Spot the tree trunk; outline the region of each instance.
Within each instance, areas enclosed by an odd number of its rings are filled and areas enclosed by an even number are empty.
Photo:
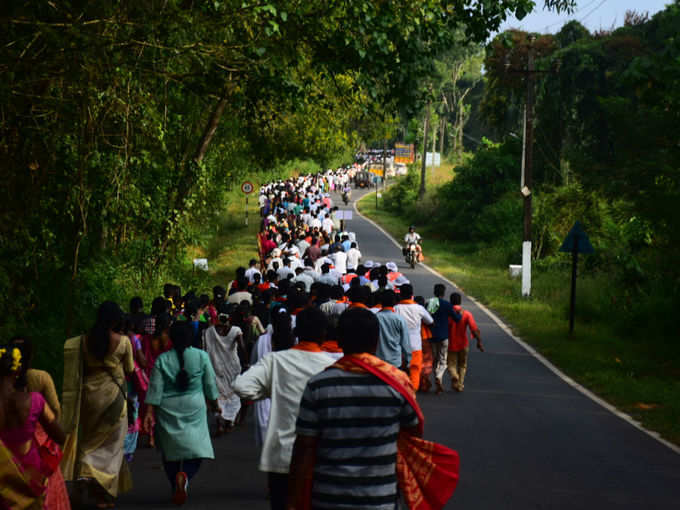
[[[462,99],[459,104],[458,120],[458,124],[457,137],[458,137],[457,144],[460,150],[462,151],[463,142],[464,118],[464,103]]]
[[[446,126],[446,117],[447,116],[443,115],[440,119],[440,128],[439,141],[440,149],[439,147],[440,157],[443,157],[444,151],[445,130]]]
[[[426,164],[427,142],[427,138],[429,129],[430,113],[430,102],[428,101],[426,112],[426,116],[424,122],[423,143],[421,173],[421,180],[419,192],[419,199],[423,199],[426,191]]]
[[[431,148],[432,156],[432,168],[435,168],[436,165],[435,154],[437,142],[437,127],[433,121],[432,131],[433,129],[432,138],[432,150]]]
[[[159,237],[160,245],[155,265],[158,266],[163,259],[169,242],[171,238],[171,232],[173,227],[179,219],[184,208],[185,202],[189,196],[197,172],[197,168],[204,158],[209,146],[213,139],[218,126],[227,104],[228,96],[227,88],[225,88],[219,100],[215,106],[205,127],[204,131],[193,158],[184,164],[184,175],[179,184],[178,191],[169,215],[165,222]]]

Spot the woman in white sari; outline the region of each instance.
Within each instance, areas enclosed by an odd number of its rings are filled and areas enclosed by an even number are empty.
[[[254,365],[260,359],[270,352],[287,349],[293,346],[295,342],[292,326],[292,318],[284,306],[278,308],[273,312],[272,323],[268,325],[264,334],[259,337],[254,346],[251,355],[251,365]],[[268,397],[254,402],[255,424],[255,441],[257,447],[262,447],[267,430],[270,415],[271,401]]]
[[[241,373],[241,366],[238,354],[238,346],[242,344],[242,333],[241,329],[231,324],[225,303],[218,312],[218,323],[203,332],[203,345],[209,356],[215,372],[218,391],[218,398],[219,414],[217,418],[217,435],[223,434],[227,429],[232,427],[235,419],[241,407],[241,402],[239,396],[235,394],[231,386],[236,377]]]

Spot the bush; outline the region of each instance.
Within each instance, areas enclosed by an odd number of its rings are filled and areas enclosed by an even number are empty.
[[[437,194],[440,205],[438,219],[449,234],[459,239],[493,242],[497,240],[498,233],[509,234],[516,222],[511,219],[516,212],[517,205],[513,203],[513,199],[510,192],[518,187],[519,179],[519,165],[521,149],[514,139],[501,144],[495,144],[485,140],[484,144],[469,161],[456,169],[456,178],[440,187]],[[516,203],[521,205],[520,199],[514,199]]]
[[[397,183],[390,187],[386,193],[384,202],[387,209],[403,217],[407,217],[407,208],[416,202],[420,183],[420,174],[415,164],[408,165],[408,171],[406,176],[398,180]]]

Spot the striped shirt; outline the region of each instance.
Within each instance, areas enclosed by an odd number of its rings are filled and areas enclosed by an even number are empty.
[[[394,510],[397,502],[397,485],[396,468],[397,438],[401,427],[415,427],[418,421],[415,411],[397,391],[372,374],[350,372],[332,367],[310,378],[302,398],[297,424],[297,435],[319,437],[312,495],[312,507],[316,509],[357,509]]]

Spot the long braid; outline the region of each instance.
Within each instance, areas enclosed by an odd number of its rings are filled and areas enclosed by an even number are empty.
[[[292,330],[291,318],[286,309],[282,307],[275,311],[272,320],[273,331],[272,336],[272,350],[275,351],[285,350],[291,348],[294,344],[294,336]]]
[[[175,322],[170,329],[170,336],[173,343],[173,347],[177,355],[180,367],[180,370],[177,375],[175,382],[178,388],[182,391],[187,391],[189,384],[189,375],[185,368],[184,351],[190,346],[193,333],[191,325],[185,322]]]

